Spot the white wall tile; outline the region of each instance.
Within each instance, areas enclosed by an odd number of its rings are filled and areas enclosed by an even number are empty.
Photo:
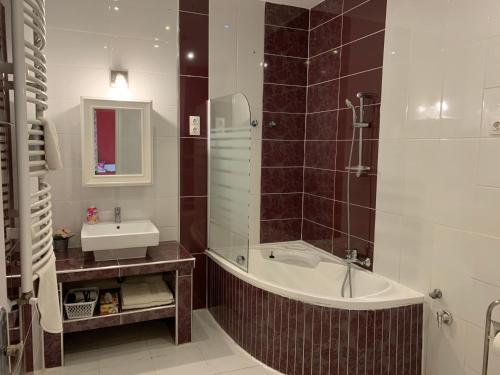
[[[489,137],[492,126],[496,121],[500,121],[500,88],[493,88],[484,90],[483,111],[482,118],[481,135],[484,137]]]
[[[478,170],[477,183],[480,185],[494,187],[500,187],[500,170],[499,166],[500,158],[500,138],[492,138],[490,139],[484,139],[479,142],[479,151]]]
[[[403,246],[402,236],[402,216],[398,215],[390,214],[378,210],[377,214],[375,232],[375,241],[374,254],[376,254],[373,265],[375,272],[396,281],[400,281],[401,250]]]
[[[49,38],[50,42],[48,46],[49,106],[47,117],[53,120],[58,130],[65,170],[49,173],[49,180],[54,184],[54,213],[56,226],[70,226],[73,231],[79,233],[88,206],[99,207],[101,220],[112,220],[114,206],[122,207],[124,219],[152,219],[160,229],[162,240],[178,238],[178,160],[177,93],[178,89],[177,66],[177,2],[173,0],[154,0],[138,3],[132,0],[122,0],[117,4],[99,1],[48,0],[47,5]],[[81,181],[80,96],[153,100],[152,122],[154,139],[153,145],[154,165],[153,186],[124,188],[105,188],[83,187]],[[109,72],[111,68],[129,69],[129,89],[122,91],[112,90],[109,86]],[[76,237],[71,245],[78,246],[80,241]]]

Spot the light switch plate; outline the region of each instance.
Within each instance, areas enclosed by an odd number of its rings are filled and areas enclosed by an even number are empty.
[[[201,123],[200,116],[189,116],[189,123],[190,135],[193,136],[199,136],[201,133]]]

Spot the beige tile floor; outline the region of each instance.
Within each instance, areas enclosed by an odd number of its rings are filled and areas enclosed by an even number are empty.
[[[255,360],[234,343],[221,329],[206,310],[194,311],[193,322],[193,343],[175,346],[164,322],[151,322],[123,327],[116,327],[97,331],[68,335],[65,342],[65,367],[42,371],[38,371],[36,375],[185,375],[213,375],[217,374],[238,375],[261,375],[278,374]]]

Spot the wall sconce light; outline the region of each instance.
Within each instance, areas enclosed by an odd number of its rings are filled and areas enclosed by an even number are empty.
[[[112,70],[110,74],[110,87],[113,88],[127,88],[129,87],[128,76],[128,71],[114,71]]]

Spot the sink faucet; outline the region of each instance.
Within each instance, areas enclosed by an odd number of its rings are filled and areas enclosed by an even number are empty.
[[[115,207],[114,212],[114,222],[117,223],[121,223],[122,220],[121,215],[121,207]]]
[[[349,264],[357,264],[365,267],[369,267],[371,266],[371,262],[370,258],[360,259],[358,256],[358,251],[354,249],[348,249],[347,252],[346,258],[346,262]]]

